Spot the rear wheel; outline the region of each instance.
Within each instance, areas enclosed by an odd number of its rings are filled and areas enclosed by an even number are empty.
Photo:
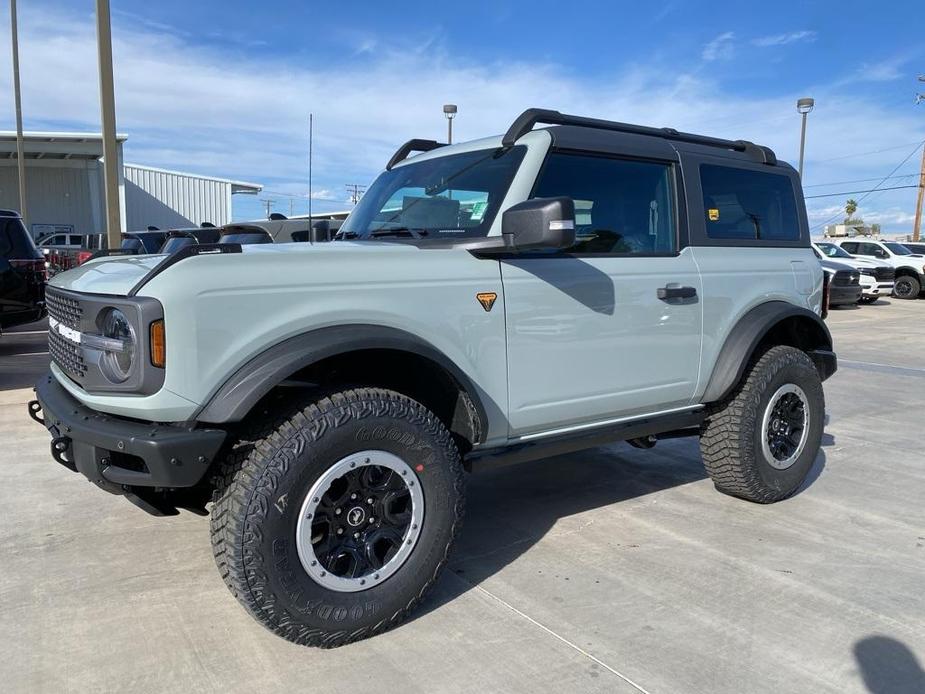
[[[921,284],[917,278],[908,275],[896,276],[893,293],[896,298],[903,299],[914,299],[919,296],[921,289]]]
[[[213,548],[220,572],[232,593],[258,621],[287,640],[306,645],[333,647],[376,634],[401,622],[431,587],[444,563],[461,522],[463,507],[463,473],[459,454],[445,426],[424,406],[396,392],[376,389],[357,389],[338,393],[286,411],[243,456],[230,456],[215,495],[212,517]]]
[[[713,407],[702,427],[700,442],[704,464],[718,491],[759,503],[771,503],[788,497],[799,488],[814,463],[821,441],[824,417],[824,397],[820,376],[813,363],[804,352],[790,346],[776,346],[766,351],[747,371],[742,381],[727,399]]]

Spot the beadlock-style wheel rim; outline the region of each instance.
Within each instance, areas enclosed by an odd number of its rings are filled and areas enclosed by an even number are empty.
[[[779,470],[787,469],[793,465],[805,449],[809,430],[809,404],[805,392],[796,384],[785,384],[778,389],[770,399],[763,416],[761,434],[762,449],[766,459],[771,466]]]
[[[302,567],[316,583],[338,592],[358,592],[381,584],[398,570],[414,550],[421,533],[424,510],[424,498],[419,479],[412,468],[396,455],[385,451],[368,450],[355,453],[336,462],[314,483],[303,501],[296,529],[296,543]]]

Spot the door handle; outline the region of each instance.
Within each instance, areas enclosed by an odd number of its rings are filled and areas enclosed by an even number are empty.
[[[673,299],[687,299],[696,297],[697,293],[695,287],[687,286],[682,286],[677,283],[670,283],[663,287],[657,289],[657,295],[658,299],[665,301]]]

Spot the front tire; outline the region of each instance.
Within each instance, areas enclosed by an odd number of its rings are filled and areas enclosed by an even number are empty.
[[[921,285],[918,279],[909,275],[903,275],[895,278],[893,294],[897,299],[917,299],[921,291]]]
[[[814,462],[820,446],[825,412],[824,397],[820,376],[813,363],[803,351],[788,346],[775,346],[766,351],[747,371],[741,382],[728,398],[712,407],[701,429],[700,443],[703,461],[717,489],[724,493],[758,503],[771,503],[790,497],[802,484]]]
[[[464,501],[463,467],[452,437],[435,415],[414,400],[392,391],[365,388],[344,391],[286,411],[258,439],[244,446],[244,454],[233,451],[224,465],[214,497],[211,526],[214,556],[227,586],[252,616],[273,632],[299,645],[334,647],[374,635],[401,623],[435,582],[461,524]]]

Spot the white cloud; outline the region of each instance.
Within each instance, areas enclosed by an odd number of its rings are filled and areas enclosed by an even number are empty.
[[[118,129],[129,134],[125,158],[145,164],[263,183],[270,190],[296,195],[307,192],[309,111],[314,113],[314,178],[316,198],[343,207],[345,182],[368,183],[401,143],[413,137],[444,139],[446,125],[440,106],[451,100],[461,107],[453,132],[460,141],[501,132],[521,110],[532,106],[756,141],[773,147],[781,159],[795,162],[799,144],[799,120],[793,104],[801,94],[768,90],[765,96],[747,97],[724,90],[716,80],[688,70],[628,67],[610,76],[578,77],[558,65],[508,61],[477,64],[446,53],[438,40],[429,43],[426,53],[387,50],[384,40],[374,54],[335,64],[288,63],[263,51],[233,52],[211,49],[138,22],[116,23],[114,28]],[[27,129],[100,129],[94,25],[89,15],[32,8],[20,13],[24,112]],[[864,98],[862,88],[849,91],[835,85],[811,90],[818,104],[809,121],[805,180],[813,184],[886,175],[908,152],[894,146],[925,138],[925,126],[919,113],[891,111],[878,100]],[[870,196],[870,212],[913,205],[915,191],[896,191]],[[10,94],[9,51],[0,51],[0,93]],[[13,129],[12,107],[0,113],[0,129]],[[888,150],[871,156],[843,158],[855,151]],[[814,193],[840,192],[842,187],[813,189]],[[733,43],[729,32],[716,38],[723,44]],[[822,199],[820,209],[835,203],[833,199]]]
[[[863,63],[859,69],[854,74],[852,79],[859,81],[881,82],[896,80],[908,74],[902,69],[909,60],[905,57],[895,57],[889,59],[873,63]]]
[[[734,32],[726,32],[719,35],[705,45],[702,51],[701,57],[705,61],[709,62],[722,59],[724,60],[732,57],[734,50],[733,46]]]
[[[752,44],[759,47],[768,47],[784,45],[797,42],[810,42],[815,40],[817,35],[816,31],[804,30],[793,32],[767,36],[756,38],[751,41]]]

